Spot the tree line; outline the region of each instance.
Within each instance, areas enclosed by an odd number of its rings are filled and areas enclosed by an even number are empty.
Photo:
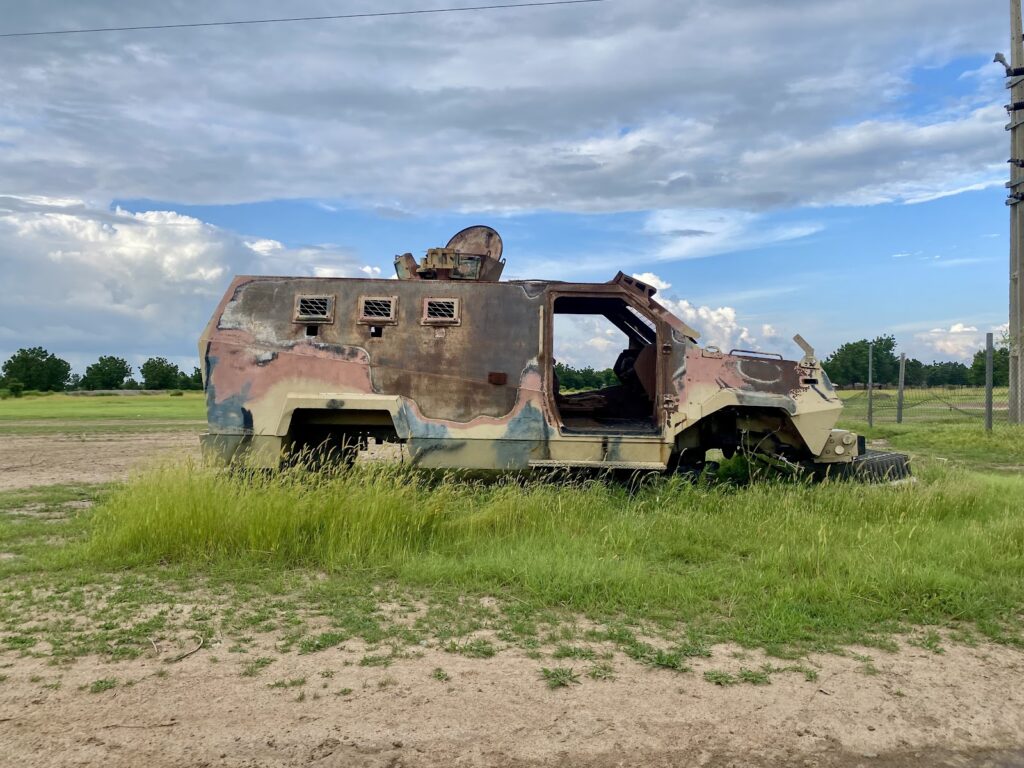
[[[591,367],[575,368],[559,363],[555,363],[555,371],[561,391],[589,390],[595,390],[616,385],[619,381],[611,369],[596,370]]]
[[[125,359],[114,356],[102,356],[86,368],[84,375],[73,374],[69,363],[40,347],[18,349],[0,368],[0,388],[16,395],[26,391],[51,392],[73,390],[155,389],[202,390],[202,378],[198,366],[189,374],[163,357],[151,357],[139,367],[137,379],[131,365]],[[873,367],[874,382],[884,386],[895,386],[898,381],[899,363],[894,335],[884,335],[871,340],[863,339],[843,344],[821,363],[832,382],[840,386],[866,384],[868,376],[868,346],[874,344]],[[985,382],[985,350],[978,350],[969,365],[954,361],[935,361],[927,364],[910,357],[906,363],[905,381],[907,386],[983,386]],[[596,370],[591,367],[574,368],[557,362],[555,369],[561,390],[593,390],[615,385],[619,382],[611,369]],[[1007,386],[1009,381],[1009,347],[1005,337],[994,351],[994,386]]]
[[[125,359],[114,356],[100,356],[98,360],[86,368],[84,375],[73,374],[69,363],[41,347],[21,348],[0,366],[0,388],[16,396],[26,391],[55,392],[74,390],[154,389],[167,390],[202,390],[202,376],[197,366],[190,375],[163,357],[150,357],[139,367],[137,379],[132,367]]]
[[[833,384],[842,386],[865,385],[868,379],[868,358],[869,344],[874,344],[873,357],[873,381],[880,386],[897,386],[899,374],[899,357],[896,353],[896,341],[893,335],[882,335],[873,340],[863,339],[843,344],[821,363]],[[935,361],[928,363],[912,358],[906,359],[905,384],[910,387],[937,386],[984,386],[986,368],[985,349],[975,352],[970,365],[955,361]],[[993,384],[998,387],[1009,386],[1009,345],[1005,337],[993,350]]]

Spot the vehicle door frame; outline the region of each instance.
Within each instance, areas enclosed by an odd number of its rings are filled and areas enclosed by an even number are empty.
[[[655,332],[655,391],[652,395],[652,408],[651,421],[653,428],[649,435],[636,435],[662,440],[668,423],[668,414],[663,405],[666,395],[674,392],[670,380],[669,359],[672,348],[672,327],[646,305],[647,299],[617,284],[551,284],[545,292],[545,322],[543,332],[543,347],[540,358],[542,362],[542,379],[546,402],[551,415],[551,424],[560,435],[588,437],[605,433],[597,431],[591,433],[574,429],[568,434],[556,401],[554,385],[554,336],[555,314],[554,305],[556,300],[563,297],[609,299],[619,299],[653,325]]]

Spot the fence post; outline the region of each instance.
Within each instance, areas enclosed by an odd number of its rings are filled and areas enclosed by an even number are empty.
[[[867,398],[867,418],[869,427],[873,427],[873,350],[874,344],[869,342],[868,353],[868,380],[867,384],[868,388]]]
[[[991,432],[993,427],[993,391],[994,369],[993,363],[994,353],[993,333],[990,332],[986,334],[985,375],[985,427],[986,431]]]
[[[897,399],[896,418],[896,424],[902,424],[903,418],[904,396],[906,361],[906,354],[902,352],[900,358]]]

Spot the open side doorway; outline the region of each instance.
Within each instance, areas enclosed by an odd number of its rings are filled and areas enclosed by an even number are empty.
[[[596,364],[611,371],[602,386],[571,389],[559,380],[555,358],[549,372],[555,407],[567,432],[583,434],[622,434],[653,435],[659,432],[657,401],[658,379],[657,331],[655,323],[619,296],[587,296],[565,295],[555,297],[553,304],[552,348],[556,359],[561,350],[573,351],[571,345],[580,330],[594,334],[584,345],[597,345],[596,353],[605,352],[604,365]]]

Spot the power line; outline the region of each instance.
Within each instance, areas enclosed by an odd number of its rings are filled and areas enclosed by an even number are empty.
[[[548,0],[536,2],[507,3],[462,7],[453,7],[430,9],[417,9],[400,11],[355,13],[345,14],[281,18],[240,20],[117,27],[91,28],[6,33],[0,33],[0,38],[45,36],[127,31],[156,30],[245,25],[373,18],[450,13],[550,6],[560,6],[599,3],[607,0]]]

